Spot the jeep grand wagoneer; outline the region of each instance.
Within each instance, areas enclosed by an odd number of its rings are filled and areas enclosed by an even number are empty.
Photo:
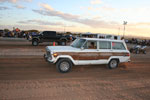
[[[125,62],[129,62],[130,60],[130,52],[129,52],[125,43],[124,40],[114,40],[106,39],[88,38],[80,38],[82,39],[77,39],[69,46],[47,46],[46,49],[46,54],[44,54],[44,59],[45,57],[46,61],[56,64],[56,67],[58,71],[63,73],[68,72],[70,71],[73,65],[90,65],[103,64],[107,64],[108,66],[108,68],[112,69],[117,68],[119,63]]]

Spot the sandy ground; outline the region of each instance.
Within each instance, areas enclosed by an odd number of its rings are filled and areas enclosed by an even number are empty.
[[[43,55],[45,51],[45,46],[51,43],[46,43],[36,47],[32,46],[31,47],[31,43],[25,40],[4,39],[0,38],[0,100],[150,100],[150,53],[144,54],[131,54],[131,62],[122,64],[116,69],[111,70],[105,67],[107,65],[85,66],[74,66],[71,72],[66,74],[58,73],[55,67],[55,65],[47,63],[43,58]]]

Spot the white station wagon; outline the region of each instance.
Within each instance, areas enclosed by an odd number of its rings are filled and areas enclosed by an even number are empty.
[[[103,64],[107,64],[108,66],[108,68],[112,69],[117,68],[119,63],[128,62],[130,61],[130,52],[129,52],[125,43],[124,40],[113,40],[107,39],[89,38],[80,38],[82,39],[77,39],[69,46],[47,46],[46,49],[46,54],[44,54],[44,59],[45,57],[46,61],[56,64],[56,67],[59,72],[64,73],[69,72],[71,69],[73,65],[90,65]]]

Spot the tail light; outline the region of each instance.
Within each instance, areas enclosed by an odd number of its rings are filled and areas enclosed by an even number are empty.
[[[124,56],[130,56],[130,53],[128,53]]]

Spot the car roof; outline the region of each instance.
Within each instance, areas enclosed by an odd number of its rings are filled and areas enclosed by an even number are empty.
[[[82,38],[80,39],[84,39],[92,41],[109,41],[120,42],[124,42],[124,40],[117,40],[109,39],[105,39],[93,38]]]

